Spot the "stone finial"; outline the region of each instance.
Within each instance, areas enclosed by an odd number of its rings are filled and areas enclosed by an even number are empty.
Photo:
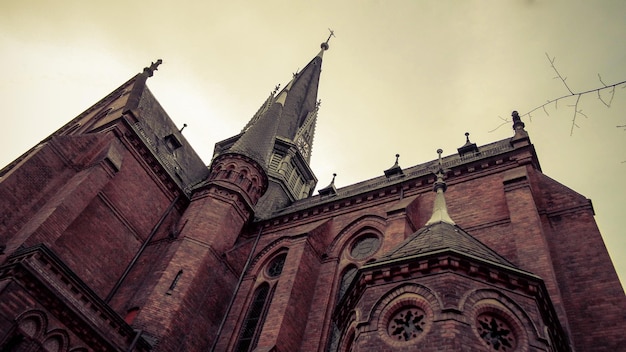
[[[525,124],[522,122],[518,112],[517,111],[513,111],[511,117],[512,115],[513,125],[513,129],[516,130],[523,129],[525,128]]]
[[[445,172],[443,168],[442,157],[443,150],[441,149],[437,149],[438,157],[438,169],[436,173],[435,174],[437,178],[435,182],[433,191],[437,193],[439,189],[442,189],[444,193],[445,192],[447,188],[447,186],[444,180]]]
[[[161,59],[159,59],[155,62],[151,62],[151,64],[149,67],[145,67],[143,71],[149,76],[147,77],[152,77],[154,73],[154,71],[158,70],[158,66],[163,63]]]
[[[471,142],[469,138],[470,133],[469,132],[465,132],[466,141],[464,145],[456,149],[461,157],[462,157],[468,154],[472,155],[478,152],[478,148],[476,144]]]
[[[390,168],[386,170],[384,170],[384,173],[387,178],[398,175],[403,175],[403,173],[402,169],[399,165],[399,154],[396,154],[395,164]]]
[[[319,195],[323,197],[325,196],[329,196],[334,195],[337,193],[335,185],[334,186],[335,179],[337,175],[336,173],[333,173],[333,177],[330,183],[327,187],[323,188],[318,191]]]
[[[530,144],[528,134],[525,130],[525,124],[522,122],[518,112],[514,110],[511,115],[512,116],[513,124],[514,135],[511,140],[511,145],[515,147],[524,146]]]

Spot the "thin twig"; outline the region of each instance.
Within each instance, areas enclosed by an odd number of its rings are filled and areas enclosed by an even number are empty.
[[[598,78],[601,83],[606,87],[607,87],[607,86],[603,81],[599,73],[597,74],[598,76]]]
[[[510,123],[511,121],[508,119],[503,118],[500,116],[498,116],[503,122],[495,128],[493,130],[487,131],[490,133],[495,131],[501,127]]]
[[[561,81],[570,93],[572,95],[576,94],[570,89],[566,82],[567,77],[564,78],[559,72],[555,66],[554,63],[556,58],[555,57],[551,59],[548,53],[546,52],[545,54],[551,65],[551,66],[557,75],[557,77],[553,77],[556,79],[557,78],[561,80]]]
[[[578,104],[580,100],[581,95],[578,95],[577,98],[576,103],[573,105],[574,109],[574,115],[572,120],[572,124],[570,132],[570,136],[574,135],[573,134],[574,127],[579,128],[579,127],[576,123],[576,119],[578,111]]]
[[[603,98],[601,98],[600,92],[598,89],[598,96],[599,98],[606,107],[609,108],[611,107],[612,101],[614,97],[615,93],[615,88],[617,87],[612,87],[611,92],[611,96],[608,102],[609,103],[605,102]]]

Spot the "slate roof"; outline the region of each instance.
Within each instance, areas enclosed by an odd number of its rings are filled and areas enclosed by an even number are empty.
[[[513,264],[479,241],[458,226],[443,222],[438,222],[431,225],[421,228],[402,243],[371,264],[369,265],[376,265],[381,263],[407,259],[411,257],[418,257],[445,250],[452,250],[462,254],[466,254],[475,257],[505,266],[514,267]]]
[[[283,107],[280,102],[274,102],[271,106],[254,124],[250,126],[227,152],[246,155],[259,163],[262,167],[267,168],[272,149],[273,149],[276,132],[279,124]]]

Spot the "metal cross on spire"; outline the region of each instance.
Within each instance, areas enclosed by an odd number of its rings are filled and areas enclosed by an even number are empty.
[[[327,44],[331,38],[331,37],[335,37],[334,30],[333,30],[329,28],[328,29],[330,33],[329,36],[326,41]]]
[[[331,38],[332,37],[336,37],[333,30],[329,28],[328,29],[330,33],[326,41],[321,44],[321,48],[325,51],[326,50],[328,50],[329,46],[329,41]]]

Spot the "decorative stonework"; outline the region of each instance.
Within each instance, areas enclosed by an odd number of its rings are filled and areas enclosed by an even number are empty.
[[[282,272],[286,257],[286,253],[282,253],[273,259],[267,267],[266,272],[268,277],[271,278],[276,278],[280,276]]]
[[[510,325],[505,319],[490,313],[483,313],[478,316],[476,320],[476,325],[479,335],[489,348],[490,350],[497,351],[513,351],[516,346],[516,338]]]
[[[240,192],[248,197],[251,206],[254,206],[265,192],[268,185],[267,176],[261,166],[253,160],[244,156],[236,154],[222,154],[214,161],[211,167],[209,181],[220,181],[225,182],[239,188]]]
[[[476,338],[481,341],[486,351],[510,352],[514,351],[521,352],[528,352],[530,341],[548,341],[552,339],[545,335],[547,331],[542,327],[542,322],[535,320],[524,310],[503,292],[492,289],[480,289],[469,292],[467,296],[461,298],[460,305],[468,317]],[[564,346],[560,346],[554,351],[569,351]]]
[[[439,305],[435,298],[427,288],[417,285],[400,285],[390,292],[380,301],[375,305],[374,310],[372,324],[377,327],[379,337],[388,345],[394,348],[406,349],[409,346],[415,347],[419,346],[419,342],[428,334],[433,324],[434,315],[433,308]]]
[[[388,324],[387,333],[392,338],[401,341],[409,341],[415,339],[424,332],[424,328],[426,324],[425,318],[426,314],[423,310],[417,307],[406,307],[401,309],[392,316]]]

